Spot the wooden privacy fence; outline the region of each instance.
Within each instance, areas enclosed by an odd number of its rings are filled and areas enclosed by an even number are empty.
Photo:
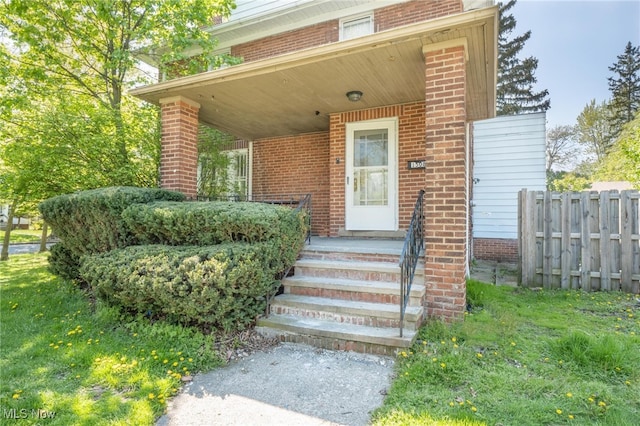
[[[640,193],[636,191],[615,191],[564,193],[520,190],[519,195],[519,209],[518,213],[519,231],[520,280],[522,286],[570,289],[582,289],[587,291],[606,290],[618,290],[638,294],[640,289]]]

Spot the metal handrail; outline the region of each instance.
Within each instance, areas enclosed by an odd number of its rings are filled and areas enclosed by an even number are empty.
[[[404,318],[407,305],[410,298],[410,292],[415,273],[416,268],[420,254],[424,247],[423,232],[423,198],[425,191],[420,189],[405,239],[399,262],[401,273],[400,286],[401,284],[400,311],[400,337],[403,337],[403,332]]]

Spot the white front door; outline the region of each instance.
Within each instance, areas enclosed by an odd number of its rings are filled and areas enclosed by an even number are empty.
[[[398,229],[397,210],[397,118],[352,123],[346,123],[346,191],[345,226],[347,230],[374,230],[394,231]]]

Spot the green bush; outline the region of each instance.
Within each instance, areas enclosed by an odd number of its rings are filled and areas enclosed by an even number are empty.
[[[77,255],[106,252],[115,248],[123,247],[132,244],[132,239],[121,218],[122,211],[133,203],[146,203],[158,200],[168,200],[181,201],[185,199],[184,195],[180,193],[154,188],[120,187],[103,188],[62,195],[45,200],[38,206],[43,217],[51,226],[54,233],[64,242],[68,249]]]
[[[50,271],[54,274],[68,280],[72,280],[77,278],[80,265],[79,257],[76,256],[66,247],[64,242],[58,242],[51,247],[49,259]]]
[[[273,264],[276,270],[283,271],[294,263],[303,243],[307,230],[304,211],[293,210],[287,207],[248,202],[152,202],[154,203],[132,205],[123,212],[122,217],[135,239],[142,244],[191,245],[204,246],[230,242],[241,242],[252,243],[269,241],[277,251],[274,261],[280,265]]]
[[[45,200],[39,205],[39,209],[44,219],[51,225],[53,233],[60,238],[64,245],[65,251],[64,256],[52,256],[51,260],[52,270],[65,273],[68,279],[72,270],[71,265],[78,264],[81,256],[86,254],[101,253],[117,248],[131,245],[134,241],[121,218],[121,213],[128,206],[135,203],[146,203],[157,200],[172,200],[179,201],[185,199],[184,195],[179,193],[160,189],[129,187],[109,187],[62,195]],[[56,265],[59,260],[62,264]]]
[[[274,278],[273,260],[279,251],[269,242],[252,244],[229,243],[216,246],[190,247],[177,247],[160,245],[132,246],[102,254],[83,257],[80,272],[81,277],[93,288],[97,296],[134,312],[154,315],[181,324],[220,329],[227,331],[242,329],[254,321],[257,316],[264,311],[266,304],[265,296],[275,290],[279,284]]]
[[[141,244],[198,245],[211,245],[226,242],[264,242],[292,232],[299,233],[299,224],[291,208],[258,203],[248,202],[190,202],[186,203],[166,202],[156,202],[143,205],[132,205],[123,212],[122,216],[132,233]]]

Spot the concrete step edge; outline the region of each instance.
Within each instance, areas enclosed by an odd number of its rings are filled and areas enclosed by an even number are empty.
[[[292,287],[317,288],[332,290],[338,290],[354,292],[399,295],[400,291],[400,287],[399,283],[380,281],[370,281],[335,278],[329,277],[318,277],[301,275],[295,276],[283,278],[283,285]],[[422,284],[414,283],[411,288],[411,297],[419,297],[425,293],[426,287]]]
[[[361,270],[377,272],[400,273],[400,268],[397,263],[389,262],[348,261],[327,260],[315,259],[303,259],[298,260],[295,265],[297,267],[306,268],[329,269]],[[424,275],[424,267],[420,268],[419,265],[416,269],[416,275]]]
[[[302,319],[297,317],[281,315],[271,315],[267,318],[262,318],[258,320],[257,327],[263,327],[276,330],[314,336],[360,342],[398,348],[410,348],[417,331],[404,329],[402,339],[399,335],[399,329],[380,329],[378,328],[311,319]]]
[[[333,299],[318,297],[289,294],[281,294],[273,299],[271,306],[277,306],[290,307],[314,311],[341,314],[352,316],[370,317],[399,320],[400,314],[399,309],[399,305],[354,301],[350,301],[342,299]],[[405,321],[409,323],[415,323],[421,319],[423,312],[423,308],[419,306],[407,306],[405,313]]]

